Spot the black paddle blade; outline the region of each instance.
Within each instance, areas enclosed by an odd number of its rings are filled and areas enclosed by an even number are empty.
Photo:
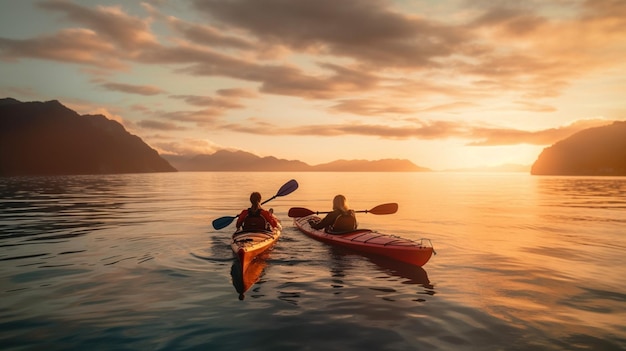
[[[238,216],[233,216],[235,217],[229,216],[224,216],[226,217],[222,217],[215,219],[212,223],[214,229],[219,230],[224,228],[230,225]]]
[[[299,207],[291,207],[288,212],[288,216],[292,218],[305,217],[309,215],[316,213],[308,209]]]

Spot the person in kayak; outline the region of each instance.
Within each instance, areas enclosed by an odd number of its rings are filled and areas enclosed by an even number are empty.
[[[348,208],[345,196],[341,195],[336,195],[333,200],[333,211],[327,214],[323,219],[318,222],[311,220],[309,222],[312,228],[318,230],[323,228],[328,232],[345,232],[355,230],[357,226],[356,216],[354,210]]]
[[[279,225],[277,220],[270,208],[270,211],[263,209],[260,204],[262,198],[260,192],[253,192],[250,196],[251,207],[243,210],[238,216],[236,224],[236,230],[239,231],[241,227],[244,230],[271,230]]]

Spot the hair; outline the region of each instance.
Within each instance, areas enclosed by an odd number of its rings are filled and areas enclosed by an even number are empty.
[[[348,207],[346,203],[346,197],[342,195],[336,195],[333,200],[333,210],[338,210],[344,212],[348,212]]]
[[[261,207],[260,204],[262,198],[260,193],[258,192],[252,192],[250,196],[250,201],[252,205],[251,209],[258,209]]]

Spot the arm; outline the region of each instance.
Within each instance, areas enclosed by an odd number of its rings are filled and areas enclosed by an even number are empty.
[[[263,209],[261,213],[262,215],[270,225],[273,229],[274,228],[278,226],[278,222],[276,217],[268,211]]]
[[[316,223],[311,223],[311,227],[314,229],[322,229],[327,227],[333,224],[338,214],[333,211],[333,212],[328,213],[320,222]]]
[[[358,228],[358,222],[356,218],[356,212],[350,208],[349,213],[353,218],[354,216],[354,221],[355,225],[354,229]]]
[[[247,209],[243,210],[242,211],[237,218],[236,227],[237,232],[241,227],[245,218],[247,217],[247,213],[248,213]]]

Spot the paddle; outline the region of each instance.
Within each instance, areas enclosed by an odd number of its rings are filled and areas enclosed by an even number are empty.
[[[275,195],[260,204],[264,204],[280,196],[286,196],[294,191],[298,188],[298,184],[295,179],[291,179],[281,187]],[[219,230],[224,228],[231,224],[239,215],[234,216],[226,216],[215,219],[212,223],[214,229]]]
[[[355,211],[357,213],[371,213],[377,215],[383,215],[396,213],[398,209],[398,203],[385,203],[377,206],[369,210],[365,210]],[[303,217],[314,214],[326,214],[331,212],[319,212],[312,211],[308,209],[300,207],[294,207],[289,209],[288,216],[294,218],[299,217]]]

